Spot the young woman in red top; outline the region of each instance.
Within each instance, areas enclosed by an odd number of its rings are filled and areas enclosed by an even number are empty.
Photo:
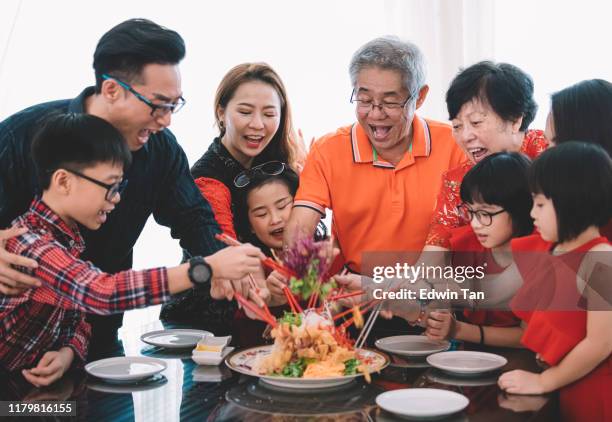
[[[548,144],[541,130],[527,130],[536,115],[537,106],[533,97],[534,86],[530,76],[517,67],[506,63],[495,63],[484,61],[475,64],[459,72],[452,82],[446,94],[446,102],[453,129],[453,135],[458,145],[464,150],[468,160],[463,164],[443,174],[435,211],[432,220],[424,251],[445,251],[450,249],[451,229],[469,224],[457,211],[457,207],[461,202],[459,191],[462,180],[466,173],[477,163],[493,153],[505,151],[510,152],[521,152],[532,159],[545,150]]]
[[[598,270],[610,271],[612,246],[598,230],[612,218],[612,161],[603,148],[592,143],[568,142],[544,152],[533,164],[529,174],[530,184],[534,197],[534,205],[531,214],[539,234],[511,241],[517,266],[524,280],[523,287],[518,291],[511,304],[516,314],[528,323],[521,341],[527,347],[536,352],[550,367],[540,374],[517,370],[504,373],[498,381],[500,387],[509,393],[522,394],[540,394],[559,389],[561,412],[564,419],[574,421],[612,421],[612,329],[612,314],[609,295],[605,289],[611,279],[610,274],[599,275],[599,281],[604,283],[604,289],[594,283]],[[532,252],[529,259],[518,255],[520,251],[540,251],[545,252],[538,257]]]
[[[471,225],[453,229],[450,241],[452,253],[451,264],[458,266],[485,266],[487,274],[502,273],[511,263],[510,242],[513,237],[525,236],[533,232],[533,222],[529,215],[532,203],[527,176],[530,160],[520,153],[497,153],[487,157],[474,166],[463,178],[460,191],[462,203],[459,207],[461,213]],[[452,338],[472,342],[499,346],[518,347],[522,331],[519,319],[510,311],[500,310],[505,304],[499,303],[492,309],[465,310],[458,321],[450,313],[431,312],[427,321],[427,334],[429,338],[438,340]],[[503,291],[507,297],[513,296],[511,291],[519,287],[503,284],[496,290]]]
[[[612,155],[612,83],[601,79],[585,80],[555,93],[551,97],[551,109],[547,118],[545,135],[552,146],[574,140],[581,140],[598,144],[604,148],[611,157]],[[605,236],[612,242],[612,220],[607,225],[601,228],[601,234]]]

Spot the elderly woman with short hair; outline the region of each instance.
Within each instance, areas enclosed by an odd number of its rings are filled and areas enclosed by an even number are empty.
[[[533,83],[529,75],[517,67],[510,64],[484,61],[475,64],[459,72],[451,83],[446,95],[446,101],[455,140],[468,156],[468,161],[444,173],[430,230],[427,237],[425,251],[441,251],[448,250],[453,229],[470,223],[462,219],[457,209],[461,202],[459,192],[463,177],[475,164],[490,155],[499,152],[521,152],[533,159],[548,147],[548,143],[542,130],[527,130],[535,117],[537,106],[533,98]]]

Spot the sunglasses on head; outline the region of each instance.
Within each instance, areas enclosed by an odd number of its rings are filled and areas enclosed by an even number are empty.
[[[273,176],[281,174],[285,168],[285,163],[278,161],[271,161],[264,163],[243,171],[236,176],[234,180],[234,185],[239,188],[245,187],[250,183],[252,178],[256,173],[260,173],[269,176]]]

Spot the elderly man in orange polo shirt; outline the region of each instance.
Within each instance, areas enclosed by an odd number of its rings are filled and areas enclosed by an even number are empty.
[[[290,244],[298,233],[312,233],[327,208],[333,210],[333,230],[345,263],[352,272],[362,273],[362,254],[367,252],[398,251],[420,252],[424,246],[443,172],[460,164],[466,158],[453,139],[449,125],[420,117],[414,113],[424,103],[429,89],[426,83],[424,57],[417,46],[394,37],[376,38],[362,46],[353,56],[349,68],[353,89],[351,101],[355,106],[357,122],[324,136],[313,144],[300,179],[300,183],[290,221],[285,232],[285,243]]]

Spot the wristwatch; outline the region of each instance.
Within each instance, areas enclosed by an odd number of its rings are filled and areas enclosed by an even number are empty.
[[[213,274],[212,267],[200,256],[195,256],[189,260],[189,264],[188,275],[190,280],[194,285],[195,287],[208,286],[212,278]]]

